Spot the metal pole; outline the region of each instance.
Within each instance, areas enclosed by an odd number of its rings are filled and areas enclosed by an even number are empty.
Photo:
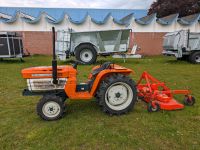
[[[52,70],[53,84],[57,84],[58,83],[57,76],[57,63],[55,51],[55,29],[56,28],[52,27],[52,42],[53,46],[52,44],[53,50],[53,55],[52,66]]]

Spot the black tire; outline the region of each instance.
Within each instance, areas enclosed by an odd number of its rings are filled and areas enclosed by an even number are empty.
[[[42,97],[38,103],[37,106],[36,111],[37,109],[37,114],[43,119],[49,121],[57,120],[63,117],[63,116],[65,112],[65,104],[61,97],[53,95],[46,95]],[[45,109],[45,104],[47,105],[49,103],[53,103],[57,105],[58,107],[58,111],[59,111],[56,115],[51,117],[46,115],[45,114],[43,109]],[[50,108],[49,106],[49,109],[53,109],[54,110],[49,110],[51,111],[55,110],[54,109],[54,107]]]
[[[100,106],[101,106],[100,103],[100,95],[99,91],[97,91],[95,97],[96,103]]]
[[[75,58],[79,61],[83,62],[85,64],[92,64],[96,62],[97,57],[97,53],[94,47],[90,44],[83,44],[79,46],[78,46],[75,51]],[[91,55],[91,59],[86,60],[88,59],[86,58],[90,58],[90,54]],[[84,57],[85,59],[85,60],[83,59]],[[86,51],[87,49],[87,53]],[[85,54],[84,52],[85,50]]]
[[[147,108],[148,112],[156,112],[160,110],[160,107],[158,103],[155,103],[155,106],[153,107],[151,102],[150,101],[147,105]]]
[[[185,97],[183,101],[185,105],[189,106],[193,106],[195,103],[195,98],[193,97],[191,97],[191,100],[189,97]]]
[[[55,96],[57,96],[61,98],[64,103],[68,97],[67,96],[65,92],[64,91],[62,92],[56,93]]]
[[[127,76],[120,74],[113,74],[108,76],[101,82],[101,83],[97,92],[97,100],[98,104],[102,107],[102,111],[111,115],[120,115],[128,112],[132,110],[136,101],[137,101],[137,93],[136,86],[133,80]],[[106,94],[110,87],[115,86],[115,84],[119,85],[122,84],[126,85],[131,92],[132,96],[131,95],[130,100],[126,100],[122,105],[125,105],[125,108],[118,110],[111,108],[110,104],[107,103],[109,102],[106,102],[110,100],[105,100],[109,98],[108,97],[106,98],[107,94]],[[118,93],[120,92],[116,93],[115,92],[115,97]],[[119,97],[116,97],[120,99],[120,94]],[[129,95],[131,94],[127,92]],[[127,105],[126,107],[126,103],[128,103]],[[114,104],[113,107],[115,107]],[[121,105],[120,103],[119,105]]]
[[[190,62],[196,64],[200,64],[200,51],[196,51],[198,52],[192,52],[194,53],[190,54],[189,59]]]

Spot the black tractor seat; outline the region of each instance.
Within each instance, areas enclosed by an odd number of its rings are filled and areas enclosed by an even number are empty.
[[[111,64],[114,64],[111,62],[106,62],[104,63],[98,68],[92,71],[92,75],[95,76],[102,71],[106,69],[110,69],[111,68]]]

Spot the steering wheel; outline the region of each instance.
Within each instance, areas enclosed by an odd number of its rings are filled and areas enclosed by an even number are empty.
[[[77,66],[80,64],[87,64],[83,62],[78,60],[74,60],[76,61],[73,61],[72,66],[74,69],[77,69]]]

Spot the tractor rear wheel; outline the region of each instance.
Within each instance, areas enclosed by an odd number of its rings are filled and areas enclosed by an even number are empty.
[[[46,95],[42,97],[38,103],[37,106],[36,111],[37,109],[37,114],[43,119],[48,121],[57,120],[61,118],[64,114],[65,110],[65,104],[61,97],[54,95]]]
[[[136,86],[133,80],[127,76],[126,76],[122,74],[112,74],[104,79],[100,85],[97,96],[99,105],[102,106],[103,112],[105,112],[111,115],[120,115],[129,112],[133,107],[137,99],[137,93]]]

